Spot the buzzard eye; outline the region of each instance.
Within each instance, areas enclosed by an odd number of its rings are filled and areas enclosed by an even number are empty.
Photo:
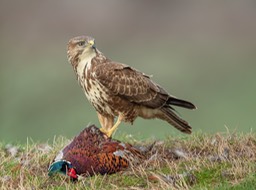
[[[78,43],[79,46],[84,46],[85,45],[85,41],[81,41],[79,42]]]

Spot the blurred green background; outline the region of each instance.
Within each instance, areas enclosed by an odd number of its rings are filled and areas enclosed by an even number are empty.
[[[66,58],[66,44],[70,38],[79,35],[90,35],[95,37],[97,46],[105,55],[114,60],[128,64],[148,74],[154,74],[153,79],[164,87],[171,94],[191,101],[197,105],[198,109],[194,111],[178,109],[181,116],[191,123],[194,131],[215,132],[226,131],[226,129],[247,132],[251,130],[255,133],[256,125],[255,109],[256,101],[256,3],[252,1],[152,1],[145,0],[135,1],[114,0],[102,1],[98,0],[92,1],[79,0],[73,1],[64,0],[54,1],[47,0],[41,1],[30,0],[16,1],[1,0],[0,5],[0,130],[0,139],[9,142],[26,142],[28,136],[39,142],[51,139],[56,135],[63,135],[71,138],[91,122],[99,126],[96,114],[94,110],[87,101]],[[153,137],[162,138],[171,134],[183,135],[164,122],[156,120],[147,120],[137,119],[133,126],[123,123],[117,133],[125,133],[134,135],[144,139]]]

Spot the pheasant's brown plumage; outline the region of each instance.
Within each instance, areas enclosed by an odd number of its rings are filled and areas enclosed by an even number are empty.
[[[56,158],[55,161],[59,159],[69,161],[75,169],[78,174],[90,175],[99,174],[111,174],[125,169],[131,164],[135,164],[141,162],[139,161],[145,157],[135,148],[127,143],[123,143],[119,141],[109,138],[96,127],[93,124],[92,126],[85,128],[79,135],[74,138],[72,142],[63,149]]]

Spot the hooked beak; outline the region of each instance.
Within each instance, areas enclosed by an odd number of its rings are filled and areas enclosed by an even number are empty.
[[[95,43],[94,40],[91,40],[88,42],[90,46],[94,49],[96,49]]]

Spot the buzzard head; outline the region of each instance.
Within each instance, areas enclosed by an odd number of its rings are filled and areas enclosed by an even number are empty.
[[[96,50],[95,42],[94,38],[93,38],[89,36],[77,36],[79,37],[75,37],[69,40],[67,49],[68,59],[70,63],[74,66],[84,57],[89,56],[92,54],[95,54]]]

